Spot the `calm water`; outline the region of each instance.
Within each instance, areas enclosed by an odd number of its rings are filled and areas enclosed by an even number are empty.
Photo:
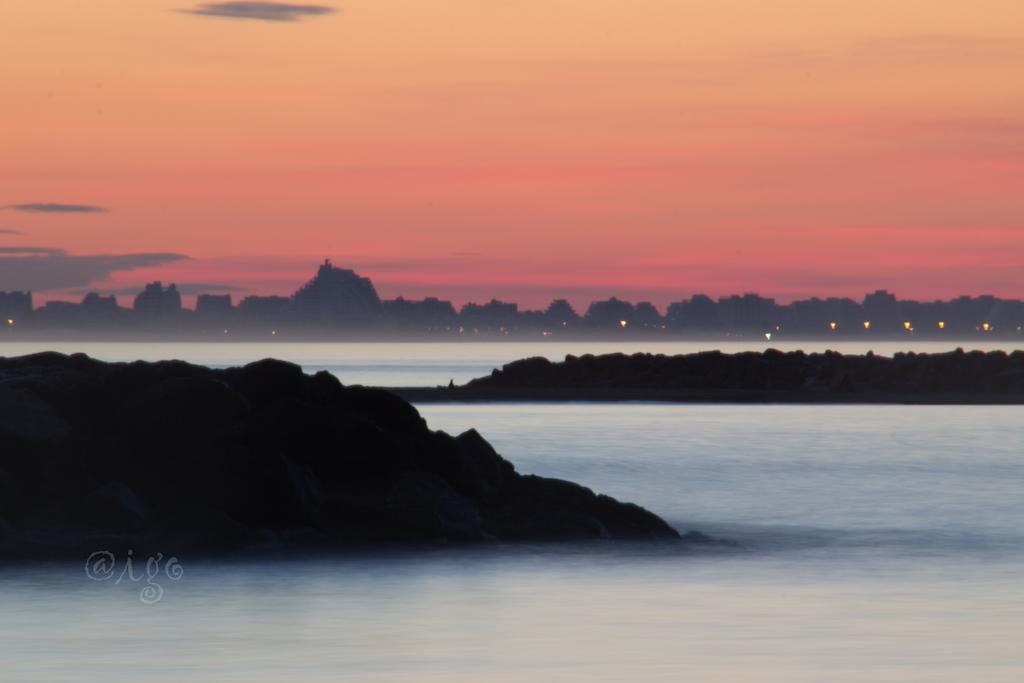
[[[1010,406],[770,406],[608,404],[423,406],[430,425],[453,433],[475,426],[523,471],[568,478],[651,508],[682,530],[697,529],[737,541],[738,547],[684,551],[672,545],[604,544],[448,549],[324,560],[209,565],[180,558],[185,574],[177,581],[160,578],[165,595],[154,605],[140,601],[141,583],[91,581],[82,563],[0,571],[0,681],[116,681],[539,681],[1020,682],[1024,674],[1024,409]]]
[[[761,351],[767,349],[819,351],[830,349],[846,353],[864,353],[871,350],[880,355],[891,355],[899,351],[946,352],[961,346],[968,350],[1024,350],[1024,340],[1003,340],[990,344],[967,342],[947,343],[909,340],[905,342],[792,342],[788,343],[742,342],[661,342],[657,341],[613,342],[570,342],[358,343],[234,343],[218,342],[210,343],[8,342],[0,343],[0,356],[16,356],[46,349],[67,353],[84,352],[96,358],[109,361],[178,359],[215,367],[235,365],[270,357],[296,362],[311,372],[325,370],[335,373],[347,384],[401,387],[446,385],[450,380],[463,383],[517,359],[540,355],[559,361],[567,354],[633,352],[647,352],[668,354],[689,353],[718,349],[728,352]]]

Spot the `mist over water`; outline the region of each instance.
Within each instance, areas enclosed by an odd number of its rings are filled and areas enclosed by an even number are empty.
[[[593,543],[388,551],[350,557],[218,563],[181,560],[185,572],[155,605],[140,602],[138,584],[90,581],[79,563],[0,569],[0,669],[3,681],[267,681],[545,681],[1014,682],[1024,679],[1024,461],[1024,411],[1018,406],[543,404],[420,405],[431,427],[455,433],[475,427],[521,471],[565,478],[650,508],[682,531],[697,529],[735,542],[734,547],[682,548],[676,544]],[[406,347],[406,366],[390,365],[394,348],[295,348],[293,360],[334,362],[366,377],[424,377],[465,364],[484,365],[538,352],[488,344],[463,346],[452,355],[423,346]],[[224,346],[223,365],[278,353]],[[211,348],[188,345],[173,349],[175,357],[208,358]]]

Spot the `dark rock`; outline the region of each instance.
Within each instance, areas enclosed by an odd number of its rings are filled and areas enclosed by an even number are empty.
[[[435,472],[461,493],[473,499],[492,503],[500,494],[504,486],[516,476],[513,465],[496,453],[489,443],[475,430],[471,429],[455,438],[455,448],[450,448],[450,442],[445,443],[445,447],[434,449],[435,456],[428,465]]]
[[[111,482],[91,492],[86,498],[83,507],[83,521],[98,528],[119,532],[138,531],[148,522],[149,512],[147,504],[125,485],[119,482]]]
[[[568,356],[560,364],[532,358],[514,362],[486,376],[446,391],[444,396],[423,389],[403,392],[420,400],[495,400],[508,399],[623,400],[823,401],[1024,403],[1024,353],[958,351],[942,354],[897,353],[891,358],[873,355],[846,356],[830,350],[820,354],[786,353],[770,349],[762,353],[724,354],[718,351],[675,356],[640,353],[629,356],[622,354]]]
[[[8,384],[0,383],[0,435],[5,435],[21,441],[34,442],[59,440],[67,436],[71,431],[71,427],[50,404],[38,396],[35,392],[12,383]]]
[[[343,386],[326,372],[307,377],[296,365],[269,360],[227,370],[213,370],[180,362],[105,364],[80,355],[40,354],[0,361],[0,535],[0,558],[15,556],[37,558],[86,555],[98,549],[171,554],[219,554],[302,547],[326,549],[373,543],[612,538],[678,538],[676,532],[653,514],[570,483],[519,474],[473,429],[457,437],[431,431],[413,406],[385,390]]]
[[[141,538],[138,545],[142,552],[150,554],[158,552],[168,555],[194,554],[213,555],[223,555],[256,548],[262,544],[272,545],[275,539],[271,534],[245,525],[233,519],[216,507],[200,504],[188,504],[165,513]]]
[[[170,439],[191,439],[200,434],[206,434],[246,415],[249,411],[249,405],[242,395],[223,382],[215,379],[202,377],[172,377],[147,386],[127,399],[121,415],[127,427],[139,434]]]
[[[4,519],[0,516],[0,557],[14,555],[16,555],[22,544],[15,529]]]
[[[300,399],[304,397],[306,386],[306,377],[298,365],[272,359],[265,359],[248,364],[241,368],[232,368],[223,373],[226,381],[237,389],[255,406],[290,398]]]
[[[681,536],[681,539],[690,544],[696,545],[713,546],[738,547],[734,542],[713,537],[698,531],[689,531]]]

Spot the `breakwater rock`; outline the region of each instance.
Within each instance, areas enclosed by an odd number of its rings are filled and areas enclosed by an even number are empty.
[[[813,353],[769,351],[727,354],[716,351],[683,355],[623,354],[568,356],[561,363],[538,357],[513,362],[489,375],[452,388],[398,390],[401,395],[414,401],[576,400],[641,400],[666,401],[927,403],[1024,403],[1024,352],[954,352],[935,354],[900,353],[892,357],[873,355],[843,355],[835,352]]]
[[[679,535],[655,514],[569,482],[520,474],[473,429],[457,436],[431,430],[413,406],[386,390],[344,386],[330,373],[304,374],[298,366],[271,359],[221,371],[180,362],[103,363],[84,356],[46,353],[0,361],[0,557],[80,557],[99,549],[144,552],[222,554],[261,548],[347,548],[380,543],[480,542],[497,540],[674,539]]]

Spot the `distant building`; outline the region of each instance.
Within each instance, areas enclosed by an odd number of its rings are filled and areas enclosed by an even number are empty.
[[[89,292],[84,297],[81,306],[88,312],[99,314],[114,314],[118,312],[119,308],[116,298],[113,296],[103,296],[96,292]]]
[[[427,297],[421,301],[407,300],[401,297],[395,299],[382,302],[382,307],[384,318],[390,325],[404,329],[419,330],[440,330],[450,328],[456,324],[457,314],[451,302],[432,297]]]
[[[653,303],[647,301],[643,301],[637,303],[634,309],[631,324],[637,327],[646,328],[660,328],[663,322],[662,316]]]
[[[70,330],[83,327],[86,322],[82,309],[82,305],[79,303],[57,300],[46,302],[35,314],[37,324],[44,327]]]
[[[208,294],[201,294],[196,297],[196,315],[206,318],[217,317],[227,317],[233,312],[234,308],[232,302],[231,294],[218,295]]]
[[[796,301],[789,306],[790,314],[788,324],[783,330],[814,334],[844,334],[853,333],[862,334],[867,330],[875,330],[875,322],[868,329],[863,326],[864,321],[870,319],[863,307],[851,299],[832,297],[824,300],[816,297],[811,299]]]
[[[16,325],[21,321],[26,320],[32,315],[33,309],[31,292],[13,291],[11,292],[0,292],[0,322],[5,327],[12,327]]]
[[[323,325],[333,325],[357,322],[364,323],[378,319],[382,312],[381,301],[371,281],[367,278],[358,276],[354,271],[335,267],[326,259],[314,278],[292,295],[292,309],[299,320],[319,323]]]
[[[721,323],[729,330],[747,332],[760,332],[774,328],[779,317],[774,299],[762,297],[752,293],[748,293],[741,296],[732,296],[719,299],[718,304],[718,317]]]
[[[588,325],[599,329],[606,328],[606,329],[627,327],[632,321],[635,310],[634,305],[611,296],[609,300],[592,302],[585,315],[585,319]]]
[[[902,329],[903,317],[900,303],[894,295],[885,290],[878,290],[865,296],[862,305],[865,320],[869,322],[871,330],[877,332],[891,333]]]
[[[519,315],[517,304],[504,302],[494,299],[485,304],[466,303],[459,312],[459,321],[466,330],[486,331],[485,330],[507,333],[517,327]]]
[[[80,307],[81,314],[84,321],[83,326],[94,329],[115,328],[121,328],[127,321],[129,311],[119,306],[115,295],[103,296],[95,292],[85,294]]]
[[[119,307],[114,296],[103,296],[95,292],[89,292],[80,303],[61,301],[51,301],[35,312],[33,326],[69,330],[82,330],[119,329],[126,321],[127,311]]]
[[[182,310],[181,296],[174,284],[169,285],[165,290],[161,282],[157,281],[146,285],[144,290],[134,298],[133,311],[137,319],[149,321],[168,321],[180,315]]]
[[[205,329],[230,328],[234,323],[237,312],[233,305],[231,295],[201,294],[197,296],[194,319],[196,325],[200,328]]]
[[[551,302],[544,313],[544,318],[547,325],[553,329],[563,329],[572,328],[579,324],[580,317],[576,311],[566,299],[556,299]]]
[[[100,332],[179,332],[187,334],[220,334],[300,339],[305,332],[328,338],[333,333],[397,332],[443,336],[473,335],[530,338],[549,337],[571,329],[573,335],[591,334],[598,338],[639,331],[646,336],[724,338],[732,336],[764,339],[769,342],[806,338],[905,338],[908,334],[931,339],[1024,337],[1024,302],[987,295],[940,301],[901,300],[884,289],[866,295],[861,303],[849,298],[810,298],[785,304],[751,293],[714,300],[703,294],[669,304],[663,316],[652,302],[633,303],[615,298],[592,302],[582,318],[566,299],[554,299],[545,310],[521,310],[517,304],[494,299],[484,304],[467,303],[457,312],[451,302],[432,297],[381,301],[371,280],[350,270],[334,267],[328,259],[320,266],[314,277],[291,296],[247,296],[235,307],[229,294],[200,294],[194,311],[183,309],[180,291],[172,284],[150,283],[135,297],[132,310],[120,307],[115,297],[89,292],[80,303],[53,301],[34,311],[31,292],[0,292],[0,327],[9,335],[23,329]]]
[[[668,326],[673,329],[706,332],[718,330],[722,326],[717,305],[709,296],[702,294],[693,295],[688,301],[682,301],[670,304],[666,312],[666,321]]]
[[[248,324],[262,322],[278,324],[285,320],[291,307],[291,298],[279,296],[247,296],[240,302],[237,310],[240,318]]]

